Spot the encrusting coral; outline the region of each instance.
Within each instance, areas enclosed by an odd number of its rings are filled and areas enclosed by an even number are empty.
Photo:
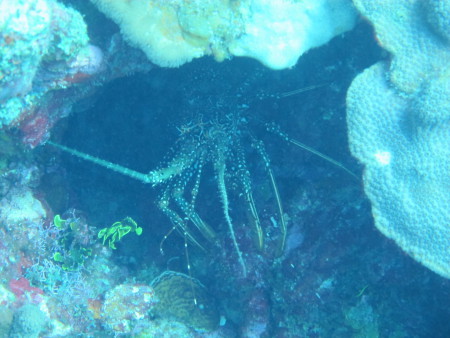
[[[172,0],[168,1],[160,0],[145,1],[141,0],[90,0],[103,12],[117,23],[129,43],[143,50],[152,62],[163,67],[176,67],[204,55],[213,55],[218,62],[233,55],[251,57],[274,69],[280,69],[294,66],[300,56],[308,50],[326,43],[333,37],[353,28],[355,22],[356,14],[349,0],[319,0],[296,1],[280,0],[275,2],[270,0],[246,0],[242,1],[224,0]]]
[[[439,12],[450,4],[448,0],[437,1],[379,2],[357,0],[356,4],[361,13],[373,22],[379,42],[391,53],[392,62],[379,62],[356,77],[347,93],[347,114],[348,132],[351,152],[365,165],[364,181],[365,191],[372,204],[372,210],[377,228],[415,259],[440,275],[450,278],[450,123],[450,45],[448,40],[443,39],[429,23],[423,13],[431,13],[431,17],[442,16],[442,22],[449,22],[450,12]]]

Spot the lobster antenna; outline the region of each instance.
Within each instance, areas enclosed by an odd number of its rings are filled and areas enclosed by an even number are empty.
[[[341,163],[309,146],[296,140],[289,137],[286,133],[281,131],[278,126],[272,125],[267,125],[266,127],[268,131],[273,133],[279,136],[285,140],[323,159],[342,169],[355,178],[359,180],[359,177]]]
[[[47,145],[48,144],[77,157],[82,159],[96,164],[119,173],[124,175],[138,180],[144,183],[153,183],[149,175],[138,172],[122,166],[117,164],[112,163],[76,150],[51,141],[47,141]]]

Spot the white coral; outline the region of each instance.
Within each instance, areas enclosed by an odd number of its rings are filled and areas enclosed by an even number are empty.
[[[365,192],[371,201],[375,224],[382,233],[391,238],[404,250],[419,262],[446,278],[450,278],[450,84],[450,45],[428,28],[423,15],[418,12],[423,6],[418,0],[401,2],[383,1],[355,0],[357,7],[374,25],[377,36],[383,46],[393,54],[391,63],[381,62],[367,69],[354,80],[347,94],[347,112],[348,132],[351,151],[365,166],[364,179]],[[388,162],[383,154],[390,154]]]

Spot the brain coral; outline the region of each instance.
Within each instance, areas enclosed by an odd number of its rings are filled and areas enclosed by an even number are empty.
[[[152,312],[158,317],[169,319],[173,319],[198,330],[211,331],[215,330],[219,324],[219,314],[213,297],[199,281],[186,275],[172,271],[166,271],[155,279],[151,284],[159,301]]]

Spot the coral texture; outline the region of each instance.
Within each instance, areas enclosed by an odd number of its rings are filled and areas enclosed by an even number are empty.
[[[23,142],[33,148],[48,140],[51,129],[59,119],[68,115],[74,104],[92,93],[99,86],[108,80],[132,73],[137,70],[146,71],[150,66],[143,56],[127,46],[123,48],[120,39],[116,36],[112,38],[105,53],[98,47],[89,44],[86,24],[81,14],[74,9],[52,0],[13,1],[0,1],[0,129],[10,129],[16,127],[20,129]]]
[[[372,203],[372,210],[377,228],[384,234],[395,241],[399,246],[419,262],[441,275],[450,279],[450,161],[450,67],[450,46],[430,29],[425,17],[420,12],[426,4],[432,5],[438,2],[429,1],[425,4],[418,1],[398,2],[385,1],[375,4],[371,1],[357,0],[355,5],[374,25],[379,42],[392,54],[392,63],[381,62],[367,69],[354,80],[347,94],[347,112],[348,132],[351,151],[365,166],[364,181],[365,191]],[[435,11],[434,7],[425,10]]]
[[[4,1],[0,3],[0,25],[1,29],[0,52],[0,82],[1,86],[0,95],[0,103],[4,103],[18,96],[28,95],[37,84],[33,82],[42,63],[66,62],[78,56],[88,44],[87,28],[80,13],[55,2],[44,0],[35,0],[33,1],[18,1],[13,4]],[[2,110],[0,117],[0,125],[7,124],[16,118],[13,113],[19,110],[7,109],[21,104],[15,101],[10,101]],[[34,97],[28,97],[28,104]],[[35,89],[33,94],[38,95]]]
[[[219,61],[231,55],[253,57],[272,69],[280,69],[294,66],[301,55],[309,49],[326,43],[333,37],[353,28],[355,20],[355,12],[349,0],[330,1],[326,0],[291,1],[247,0],[243,1],[217,0],[196,0],[192,1],[180,0],[163,1],[159,0],[146,1],[142,0],[125,1],[119,0],[91,0],[104,13],[118,23],[123,34],[132,45],[143,50],[152,62],[163,67],[176,67],[204,55],[212,54]]]
[[[151,284],[159,301],[155,306],[154,312],[158,317],[174,319],[190,327],[201,330],[211,331],[217,328],[219,324],[219,317],[214,298],[209,294],[204,286],[199,281],[181,273],[177,273],[172,271],[166,271],[155,279]]]
[[[445,28],[440,24],[448,20],[449,15],[445,16],[439,14],[445,3],[449,6],[448,0],[436,1],[405,1],[397,2],[386,0],[380,1],[354,0],[355,5],[362,15],[368,19],[374,26],[377,38],[382,47],[391,53],[392,60],[388,74],[391,82],[401,91],[408,94],[416,92],[424,82],[437,76],[450,64],[450,50],[447,42],[434,32]],[[434,21],[431,27],[429,19],[437,16],[443,21]],[[423,13],[428,13],[428,19]]]
[[[325,44],[334,37],[353,28],[355,21],[355,11],[348,0],[318,0],[296,1],[282,0],[278,1],[266,0],[248,1],[248,17],[245,21],[245,32],[230,44],[229,48],[232,55],[250,57],[258,60],[266,66],[275,69],[281,69],[295,66],[300,56],[311,49]]]

